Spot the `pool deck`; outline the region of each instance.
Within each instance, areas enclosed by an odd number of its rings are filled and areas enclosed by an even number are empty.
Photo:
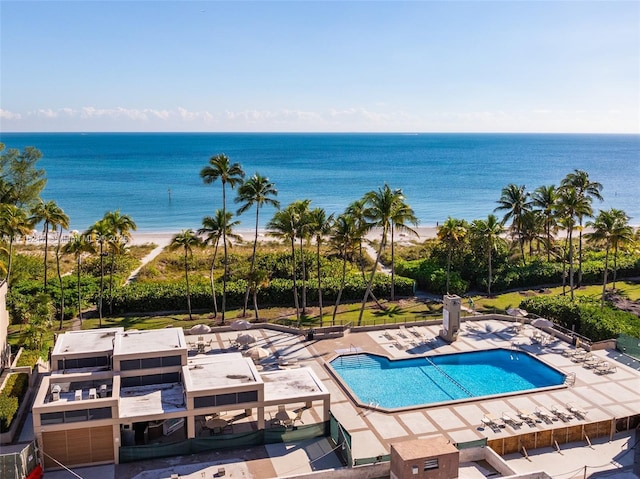
[[[494,348],[512,348],[516,343],[518,349],[526,351],[566,374],[575,373],[576,379],[574,386],[551,390],[528,392],[508,396],[471,400],[462,403],[442,404],[399,412],[382,412],[357,406],[321,364],[317,364],[317,372],[331,391],[331,411],[353,437],[353,457],[362,458],[388,454],[391,444],[396,441],[443,435],[456,444],[485,438],[492,439],[508,436],[518,436],[530,431],[550,429],[640,414],[640,373],[612,360],[615,352],[610,350],[594,351],[594,355],[616,365],[616,373],[599,374],[564,355],[564,351],[574,347],[558,340],[543,346],[531,340],[537,328],[527,324],[519,333],[512,322],[492,319],[464,322],[456,342],[449,344],[437,338],[440,325],[421,326],[352,333],[340,338],[316,342],[309,346],[312,355],[328,361],[342,352],[357,350],[386,355],[393,358],[407,358],[430,354],[442,354]],[[494,430],[481,424],[483,416],[490,415],[500,418],[504,412],[515,418],[517,409],[533,412],[538,408],[546,411],[554,406],[564,409],[568,402],[587,413],[583,418],[573,417],[564,424],[555,418],[548,423],[539,420],[533,425],[499,427]]]
[[[543,346],[531,340],[537,329],[527,324],[519,333],[511,320],[481,319],[476,321],[465,321],[456,342],[449,344],[437,339],[440,325],[392,327],[368,332],[351,332],[343,337],[309,341],[302,336],[265,328],[253,328],[249,331],[257,341],[250,346],[268,349],[270,356],[258,362],[263,370],[304,366],[310,366],[331,393],[331,412],[353,437],[353,458],[367,458],[388,454],[393,442],[443,435],[456,444],[485,438],[489,440],[574,425],[640,414],[640,372],[615,361],[618,353],[612,350],[595,351],[593,354],[616,365],[616,373],[598,374],[565,356],[563,352],[574,347],[559,340]],[[387,413],[356,405],[326,367],[326,363],[339,354],[353,352],[368,352],[400,358],[498,348],[512,348],[514,344],[567,374],[575,372],[576,380],[573,387],[488,398]],[[264,479],[316,472],[341,467],[327,439],[320,438],[300,444],[277,444],[222,453],[201,454],[127,464],[103,466],[103,470],[82,477],[145,479],[152,477],[170,477],[171,473],[180,473],[181,477],[192,478],[214,475],[220,465],[225,465],[228,476]],[[568,473],[587,465],[604,465],[603,469],[615,469],[614,477],[635,478],[631,472],[622,470],[620,462],[628,468],[634,454],[621,455],[634,440],[632,431],[616,435],[612,443],[606,438],[593,439],[593,450],[583,442],[561,445],[562,453],[546,448],[529,451],[531,462],[518,453],[503,457],[517,473],[544,470],[553,477],[566,478]],[[572,418],[566,424],[556,420],[548,424],[541,421],[532,426],[525,424],[517,428],[508,425],[494,430],[481,424],[484,415],[501,416],[504,412],[514,415],[518,408],[534,412],[536,408],[547,409],[555,405],[564,409],[568,401],[586,412],[585,419]],[[218,354],[229,351],[238,331],[225,331],[206,334],[207,354]],[[305,424],[320,422],[322,415],[318,405],[304,413]],[[460,468],[460,479],[484,477],[472,464]],[[64,471],[52,471],[52,479],[68,478]],[[289,366],[280,366],[277,357],[289,359]]]

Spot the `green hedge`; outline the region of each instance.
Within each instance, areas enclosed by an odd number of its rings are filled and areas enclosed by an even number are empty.
[[[539,296],[524,299],[519,306],[531,313],[550,319],[561,326],[589,338],[593,341],[599,341],[614,338],[621,333],[640,338],[640,319],[633,314],[615,309],[609,306],[601,308],[599,302],[585,298],[578,298],[573,302],[566,296]]]
[[[419,287],[426,290],[435,293],[446,294],[446,269],[441,267],[437,262],[431,259],[426,260],[400,261],[396,262],[396,272],[400,275],[415,280]],[[468,291],[469,283],[461,278],[460,273],[451,269],[449,281],[449,292],[455,294],[463,295]]]
[[[13,373],[8,376],[4,389],[0,393],[0,429],[3,433],[8,430],[18,410],[20,403],[24,397],[28,389],[28,374],[24,373]]]
[[[114,291],[113,313],[120,314],[127,312],[146,312],[186,310],[186,283],[164,282],[162,283],[133,283]],[[293,281],[285,279],[273,279],[267,286],[260,289],[258,293],[258,303],[260,307],[273,306],[289,306],[293,304]],[[210,285],[204,281],[190,285],[191,305],[194,310],[202,309],[211,310],[213,306]],[[366,284],[359,275],[348,276],[340,301],[347,302],[363,299]],[[239,308],[243,305],[246,286],[244,281],[227,282],[227,309]],[[340,278],[324,278],[322,284],[323,303],[328,304],[336,299],[340,286]],[[374,277],[373,292],[379,298],[390,297],[391,277],[381,274]],[[395,276],[395,295],[400,296],[410,296],[414,294],[414,283],[412,279]],[[307,284],[307,302],[311,304],[318,302],[317,280],[309,280]],[[222,283],[217,281],[216,286],[219,307]],[[302,285],[298,281],[298,290],[300,295]]]

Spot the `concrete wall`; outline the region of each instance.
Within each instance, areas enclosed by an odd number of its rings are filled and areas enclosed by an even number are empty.
[[[10,349],[7,341],[9,321],[8,312],[6,306],[6,297],[8,289],[7,283],[3,280],[0,284],[0,372],[10,366]]]
[[[305,474],[288,476],[283,477],[282,479],[368,479],[388,479],[390,476],[390,462],[384,462],[375,464],[350,468],[331,470],[324,470]]]

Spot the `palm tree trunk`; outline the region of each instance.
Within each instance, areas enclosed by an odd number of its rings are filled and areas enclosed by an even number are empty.
[[[116,253],[112,252],[111,259],[110,271],[109,290],[109,312],[111,316],[113,313],[112,303],[113,301],[113,276],[115,265],[115,254]]]
[[[225,323],[226,301],[226,288],[227,284],[228,262],[227,240],[226,237],[227,222],[226,213],[226,194],[225,183],[224,180],[222,184],[223,198],[223,238],[224,260],[223,283],[222,309],[221,314],[221,324],[224,325]]]
[[[395,268],[394,245],[394,227],[392,222],[391,229],[391,284],[390,293],[391,301],[395,301],[395,287],[394,289],[395,281]]]
[[[491,296],[492,271],[492,247],[490,243],[488,250],[488,295]]]
[[[375,275],[377,267],[378,266],[382,251],[385,245],[384,237],[385,233],[383,230],[383,237],[381,240],[379,248],[376,255],[376,259],[366,288],[365,295],[364,295],[358,320],[358,326],[360,326],[362,322],[363,315],[366,304],[367,299],[370,293],[371,293],[372,285]]]
[[[59,282],[60,288],[60,318],[59,329],[62,329],[65,309],[65,300],[64,291],[61,272],[60,267],[60,252],[61,246],[62,228],[59,233],[56,251],[56,264],[57,274]]]
[[[301,280],[302,282],[302,314],[306,314],[306,303],[307,305],[306,296],[306,284],[307,280],[306,269],[306,265],[304,252],[303,245],[303,239],[301,236],[300,241],[300,252],[301,256],[302,276]]]
[[[577,287],[581,287],[582,285],[583,274],[582,267],[582,255],[583,247],[582,234],[583,236],[582,227],[582,218],[580,218],[580,222],[579,241],[579,252],[578,257],[579,255],[578,276]]]
[[[218,245],[218,241],[217,239],[214,248],[214,253],[211,265],[210,272],[210,282],[212,295],[213,303],[214,318],[216,318],[218,313],[217,306],[217,302],[215,290],[214,273],[215,262],[217,255]]]
[[[191,306],[190,295],[189,280],[188,275],[188,255],[186,245],[185,247],[185,254],[184,258],[185,272],[186,289],[187,295],[187,304],[188,308],[189,318],[191,320],[193,319],[192,316]]]
[[[258,234],[259,214],[259,203],[256,207],[255,235],[254,240],[252,257],[250,267],[249,277],[251,277],[254,271],[257,245]],[[244,303],[242,316],[246,316],[246,312],[250,290],[250,285],[247,281],[247,287],[245,293]]]
[[[300,313],[298,297],[297,282],[296,268],[295,255],[295,239],[292,235],[291,239],[292,257],[292,270],[293,284],[294,304],[296,311],[297,326],[300,327]]]
[[[82,324],[82,312],[81,289],[81,254],[82,253],[78,252],[77,259],[77,289],[78,309],[78,313],[81,326]]]
[[[47,292],[48,276],[48,269],[47,265],[48,253],[48,229],[49,225],[48,222],[45,222],[44,227],[45,240],[44,259],[44,292]]]
[[[617,240],[614,246],[614,254],[613,261],[614,265],[613,270],[613,290],[615,291],[616,287],[617,271],[617,259],[618,247]]]
[[[98,305],[99,315],[99,326],[102,327],[103,309],[103,298],[104,276],[104,265],[103,246],[103,242],[100,242],[100,269],[101,273],[100,280],[99,303]]]
[[[258,322],[259,320],[259,314],[257,296],[257,286],[253,291],[253,303],[255,315],[255,321]]]
[[[12,268],[13,250],[14,237],[10,235],[9,244],[9,254],[7,268],[7,274],[5,279],[8,287],[10,287],[10,277]]]
[[[604,309],[607,280],[608,270],[608,258],[610,246],[608,239],[606,245],[605,260],[603,286],[601,300],[601,309]]]
[[[451,261],[452,251],[453,250],[449,249],[447,260],[447,264],[446,285],[446,292],[447,296],[449,294],[450,280],[450,269]],[[489,249],[491,249],[490,246]]]
[[[340,302],[342,293],[345,285],[346,279],[346,269],[347,263],[346,252],[343,259],[343,263],[341,283],[339,291],[337,296],[335,305],[332,318],[332,325],[335,325],[336,316]]]
[[[323,315],[323,310],[322,287],[321,276],[320,253],[320,236],[317,239],[317,271],[318,291],[319,309],[320,323],[322,327]]]
[[[551,239],[550,224],[549,218],[547,218],[546,225],[546,232],[547,242],[546,246],[547,252],[547,262],[551,262],[550,261]]]
[[[366,276],[364,266],[364,258],[362,246],[362,241],[360,241],[359,244],[359,262],[361,274],[363,282],[366,282]],[[371,290],[369,293],[369,297],[375,302],[378,307],[378,308],[382,309],[382,306]]]
[[[573,255],[572,232],[572,227],[570,227],[569,230],[569,274],[570,294],[572,303],[574,299],[574,274]]]

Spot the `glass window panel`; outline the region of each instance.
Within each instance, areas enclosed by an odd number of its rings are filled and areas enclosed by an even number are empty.
[[[237,396],[234,392],[229,394],[225,394],[217,395],[216,398],[216,406],[235,404],[237,403]]]
[[[88,410],[89,416],[89,420],[108,419],[112,418],[112,411],[110,407],[105,407],[103,408],[94,408]]]
[[[64,421],[64,416],[63,412],[55,412],[53,413],[45,413],[41,415],[41,423],[42,425],[49,424],[56,424],[63,423]]]
[[[166,357],[162,358],[162,365],[165,366],[180,366],[181,364],[181,357],[179,356],[168,356],[170,357]]]
[[[65,417],[64,421],[65,423],[85,421],[87,420],[87,412],[86,408],[81,410],[65,411]]]
[[[258,397],[257,391],[249,391],[245,392],[239,392],[238,395],[238,403],[253,402],[257,401]]]
[[[158,368],[162,366],[162,358],[156,357],[152,358],[145,358],[141,360],[141,369],[143,369]]]

